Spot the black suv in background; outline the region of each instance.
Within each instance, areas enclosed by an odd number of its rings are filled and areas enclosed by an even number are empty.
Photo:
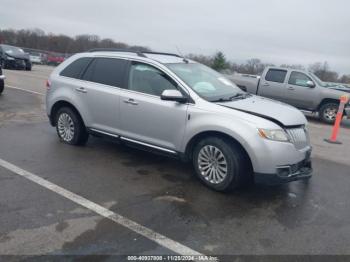
[[[20,69],[30,71],[32,67],[32,65],[30,59],[29,54],[25,53],[22,49],[18,47],[1,44],[0,47],[0,64],[3,69]]]

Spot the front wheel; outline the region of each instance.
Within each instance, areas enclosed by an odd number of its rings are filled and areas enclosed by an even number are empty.
[[[86,130],[86,128],[80,116],[75,111],[68,107],[64,107],[59,109],[56,115],[55,121],[57,134],[61,141],[68,144],[75,145],[82,145],[86,144],[89,135]]]
[[[339,105],[340,104],[338,104],[334,102],[329,102],[331,103],[325,103],[325,104],[321,106],[319,113],[320,119],[324,122],[328,124],[333,124],[336,118],[337,113]]]
[[[251,182],[252,172],[251,166],[244,151],[237,145],[231,141],[217,137],[208,137],[199,142],[194,148],[193,157],[193,164],[197,175],[202,182],[207,186],[217,191],[222,191],[224,192],[232,190],[250,182]]]

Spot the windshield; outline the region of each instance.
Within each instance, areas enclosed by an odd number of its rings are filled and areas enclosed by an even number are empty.
[[[215,101],[226,100],[230,100],[233,98],[245,93],[229,80],[220,74],[208,67],[198,63],[174,63],[172,64],[167,64],[168,69],[169,68],[189,86],[200,96],[208,101],[214,102]]]
[[[12,54],[22,54],[25,52],[20,48],[6,45],[2,45],[2,47],[5,52],[5,53]]]

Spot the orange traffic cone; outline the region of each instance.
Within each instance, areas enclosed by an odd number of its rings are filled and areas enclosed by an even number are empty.
[[[339,132],[340,124],[343,117],[343,113],[345,106],[345,104],[349,101],[349,97],[345,95],[344,95],[340,97],[340,102],[338,111],[336,116],[336,120],[333,127],[332,134],[330,138],[331,139],[324,139],[326,142],[336,144],[342,144],[341,142],[337,140],[337,136]]]

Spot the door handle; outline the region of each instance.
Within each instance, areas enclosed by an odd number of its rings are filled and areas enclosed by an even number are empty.
[[[270,86],[270,84],[268,83],[264,83],[263,86]]]
[[[77,87],[76,90],[77,92],[86,93],[87,93],[87,90],[85,88],[81,87]]]
[[[123,102],[129,104],[134,105],[138,105],[138,101],[137,103],[134,99],[130,98],[128,99],[124,99]]]
[[[288,87],[288,90],[295,90],[295,88],[293,87]]]

